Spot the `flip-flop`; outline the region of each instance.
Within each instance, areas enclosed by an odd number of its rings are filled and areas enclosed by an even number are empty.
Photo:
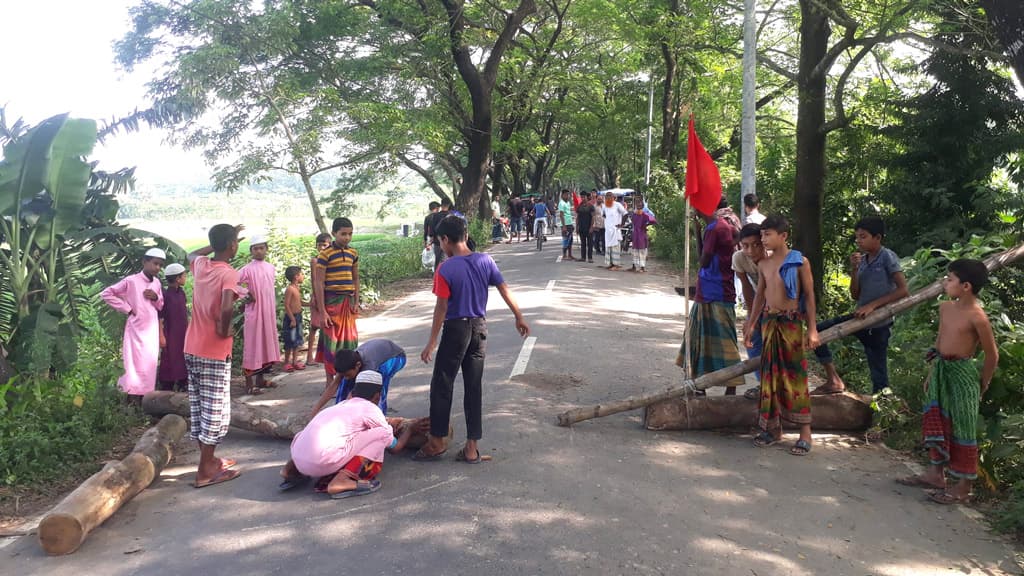
[[[265,381],[263,385],[262,384],[262,388],[266,389],[273,388],[278,388],[279,386],[276,382],[272,381]]]
[[[464,446],[462,449],[460,449],[456,456],[456,461],[464,462],[468,464],[478,464],[485,461],[491,461],[493,458],[489,455],[482,455],[478,449],[476,458],[471,460],[466,457],[466,450]]]
[[[252,388],[245,391],[245,395],[257,396],[265,393],[262,389],[255,387]]]
[[[303,475],[296,476],[284,479],[279,485],[278,490],[282,492],[290,490],[301,484],[305,483],[306,481],[310,480],[310,477]]]
[[[237,465],[237,461],[233,459],[229,458],[221,458],[221,469],[226,470],[232,468]]]
[[[443,450],[436,454],[428,454],[424,452],[421,448],[412,456],[412,460],[422,462],[428,462],[437,461],[441,459],[446,453],[447,449]]]
[[[918,475],[896,478],[895,482],[901,485],[911,487],[916,487],[943,490],[944,491],[946,487],[943,485],[937,485],[926,481]]]
[[[744,392],[743,396],[747,399],[755,400],[760,399],[760,386],[756,386],[749,389]]]
[[[767,431],[762,431],[754,438],[753,443],[755,447],[766,448],[778,443],[780,440],[771,433]]]
[[[371,494],[377,491],[381,488],[381,481],[374,479],[369,481],[359,480],[355,489],[345,491],[330,495],[331,499],[340,499]]]
[[[800,438],[789,451],[791,455],[798,456],[804,456],[811,452],[811,444]]]
[[[930,500],[936,503],[947,506],[955,504],[966,504],[970,502],[970,496],[960,497],[953,495],[944,489],[931,493],[929,496]]]
[[[198,481],[193,484],[194,488],[201,488],[230,481],[235,479],[241,475],[240,471],[229,469],[222,469],[221,471],[208,481],[200,484]]]
[[[296,369],[294,365],[290,364],[286,364],[284,367],[284,371],[290,373],[294,371]]]

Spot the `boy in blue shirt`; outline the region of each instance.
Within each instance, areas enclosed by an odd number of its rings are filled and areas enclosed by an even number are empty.
[[[447,451],[446,438],[448,434],[455,376],[462,369],[464,383],[464,407],[467,429],[467,440],[456,459],[470,463],[479,463],[482,459],[477,444],[482,435],[482,382],[487,334],[486,313],[489,286],[495,286],[515,317],[517,330],[524,338],[529,335],[529,328],[495,262],[489,254],[472,252],[466,244],[467,232],[466,221],[456,218],[445,218],[435,232],[447,257],[435,274],[433,293],[437,296],[429,340],[421,354],[421,359],[429,364],[440,334],[440,343],[430,385],[430,434],[428,442],[413,456],[414,461],[436,461]]]
[[[884,223],[880,217],[865,217],[855,224],[855,240],[859,250],[851,255],[851,275],[850,294],[857,302],[857,307],[853,314],[848,314],[819,323],[817,327],[819,332],[854,318],[863,318],[879,308],[908,296],[907,283],[896,254],[882,245],[885,231]],[[854,334],[863,344],[875,395],[888,386],[887,353],[893,320],[890,318],[877,325],[859,331]],[[812,395],[836,394],[845,391],[845,384],[836,371],[830,350],[826,344],[815,349],[815,355],[826,371],[827,382],[812,391]]]

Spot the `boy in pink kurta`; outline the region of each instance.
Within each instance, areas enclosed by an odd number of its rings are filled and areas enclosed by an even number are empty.
[[[281,360],[277,326],[275,283],[276,268],[265,260],[268,250],[267,240],[263,236],[254,235],[250,243],[251,261],[239,270],[239,283],[246,285],[248,292],[244,309],[244,324],[243,361],[242,366],[245,371],[247,394],[260,394],[264,385],[264,374],[270,366]]]
[[[291,487],[301,475],[322,479],[320,484],[326,483],[326,491],[333,498],[364,495],[374,492],[380,487],[380,481],[375,478],[382,468],[385,450],[400,449],[392,428],[377,404],[382,390],[382,376],[379,372],[367,370],[357,375],[351,396],[346,400],[319,413],[295,437],[291,445],[291,458],[281,473],[285,480],[281,487]],[[405,434],[402,440],[407,440],[409,435]]]
[[[142,395],[155,389],[159,351],[159,324],[158,313],[163,307],[162,287],[158,276],[166,258],[164,251],[156,247],[147,251],[143,259],[143,268],[141,272],[125,278],[101,291],[101,298],[115,310],[128,316],[125,327],[123,342],[123,357],[125,373],[118,381],[119,387],[128,394],[133,402],[140,403]]]

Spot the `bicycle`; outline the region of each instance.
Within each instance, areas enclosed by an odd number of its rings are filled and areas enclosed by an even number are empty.
[[[542,219],[538,219],[535,224],[535,233],[537,245],[537,251],[542,251],[542,245],[545,239],[545,228],[546,222]]]

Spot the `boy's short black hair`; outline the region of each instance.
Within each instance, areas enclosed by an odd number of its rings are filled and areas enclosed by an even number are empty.
[[[742,227],[739,233],[739,239],[741,240],[748,237],[754,237],[760,240],[760,234],[762,229],[761,226],[755,223],[748,223]]]
[[[982,261],[973,259],[959,259],[950,263],[948,267],[948,272],[956,274],[960,281],[970,283],[972,293],[976,295],[989,283],[989,275],[988,270]]]
[[[783,233],[788,233],[790,230],[790,226],[788,221],[784,216],[777,214],[767,216],[760,226],[760,230],[773,230],[780,234]]]
[[[720,199],[717,209],[722,209],[730,206],[727,198],[723,195]]]
[[[319,244],[323,242],[328,241],[328,242],[332,240],[331,234],[325,233],[321,233],[316,236],[315,243]]]
[[[442,199],[440,206],[443,208],[446,207],[451,208],[453,204],[451,200],[447,198]]]
[[[344,373],[355,368],[357,363],[362,361],[359,355],[355,350],[347,349],[336,351],[334,365],[335,371],[338,373]]]
[[[338,217],[333,220],[332,227],[332,233],[335,233],[344,228],[354,228],[351,220],[345,217]]]
[[[588,198],[590,197],[590,193],[585,191],[581,193],[581,198]]]
[[[759,198],[754,194],[749,194],[743,197],[743,202],[744,206],[752,209],[758,207],[759,203]]]
[[[353,398],[360,398],[368,400],[372,400],[375,395],[382,392],[382,385],[371,382],[359,381],[355,382],[351,393]]]
[[[435,201],[431,201],[428,205],[428,210],[433,211],[440,208],[441,204],[439,202]]]
[[[222,252],[228,249],[231,244],[236,241],[238,236],[236,228],[229,224],[217,224],[210,228],[208,235],[210,245],[215,252]]]
[[[295,278],[302,270],[302,268],[298,266],[288,266],[285,271],[285,276],[289,283],[293,282]]]
[[[467,234],[467,228],[465,220],[457,216],[451,215],[441,219],[440,223],[436,226],[435,235],[438,238],[447,238],[449,242],[460,242],[465,241]]]
[[[860,219],[854,226],[854,230],[864,230],[873,236],[884,236],[885,232],[885,226],[884,222],[880,217],[874,216],[868,216]]]

